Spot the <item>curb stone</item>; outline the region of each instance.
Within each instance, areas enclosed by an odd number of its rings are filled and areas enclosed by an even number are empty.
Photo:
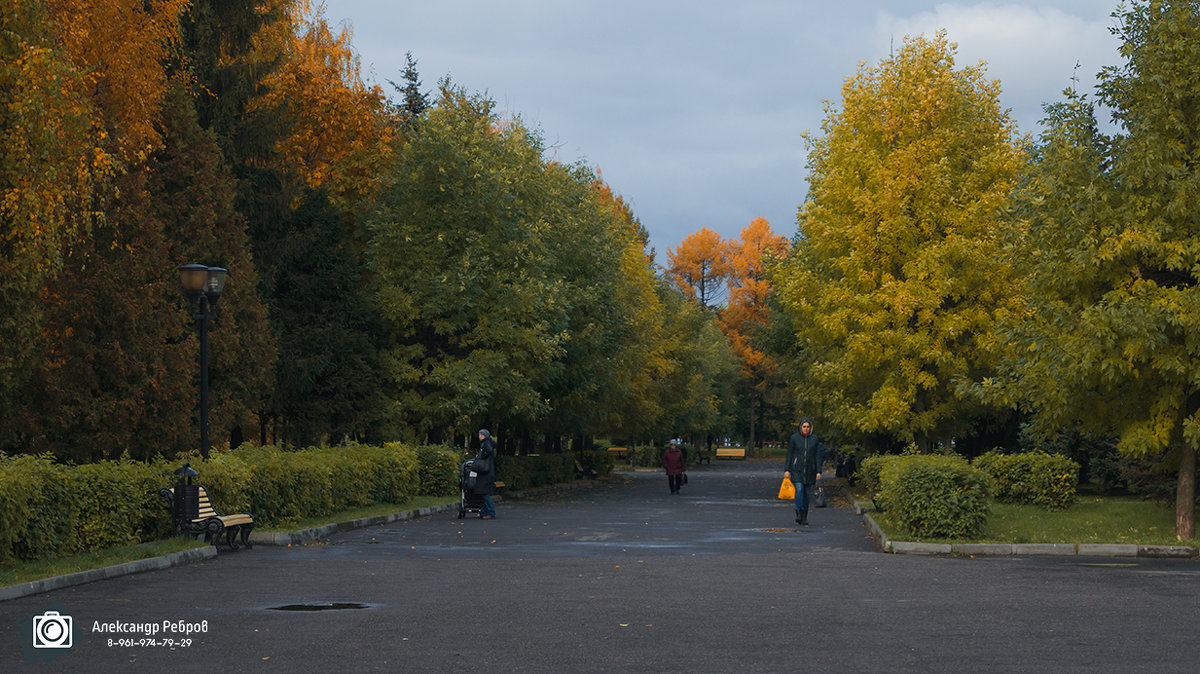
[[[205,561],[217,557],[217,549],[212,546],[206,546],[165,555],[137,560],[116,565],[2,587],[0,587],[0,601],[18,598],[110,578]]]

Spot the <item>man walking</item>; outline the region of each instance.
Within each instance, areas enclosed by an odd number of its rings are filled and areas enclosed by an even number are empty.
[[[808,526],[807,518],[812,487],[820,477],[820,471],[825,459],[823,445],[813,431],[812,421],[807,417],[801,420],[800,430],[790,438],[785,465],[785,478],[789,479],[795,484],[795,508],[797,525]]]

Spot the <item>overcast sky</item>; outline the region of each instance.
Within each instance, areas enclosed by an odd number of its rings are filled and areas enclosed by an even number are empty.
[[[820,131],[824,100],[840,106],[840,86],[862,63],[877,64],[908,35],[932,35],[941,28],[958,44],[957,66],[986,62],[988,75],[1002,82],[1002,99],[1023,132],[1038,135],[1043,103],[1059,101],[1079,63],[1080,89],[1089,90],[1100,67],[1118,64],[1117,41],[1110,33],[1117,0],[1048,0],[1009,2],[932,2],[912,0],[671,0],[608,0],[602,3],[567,0],[326,0],[326,18],[332,26],[351,27],[366,81],[380,83],[393,96],[388,80],[400,81],[407,51],[413,52],[425,89],[432,91],[441,77],[497,101],[501,110],[540,132],[554,157],[596,166],[615,191],[626,197],[649,232],[660,264],[666,264],[666,252],[690,233],[706,227],[733,238],[756,216],[766,217],[776,232],[790,236],[796,232],[796,212],[806,193],[804,131]]]

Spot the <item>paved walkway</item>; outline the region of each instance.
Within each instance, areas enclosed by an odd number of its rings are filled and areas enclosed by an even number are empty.
[[[56,658],[33,671],[110,671],[129,662],[146,671],[222,671],[262,666],[280,671],[696,671],[700,672],[859,671],[1196,671],[1200,648],[1191,627],[1200,601],[1200,565],[1194,560],[1030,557],[961,558],[881,554],[854,512],[843,507],[813,510],[810,527],[796,528],[789,504],[772,499],[780,478],[776,464],[748,461],[693,468],[682,495],[670,496],[662,473],[644,473],[555,496],[501,503],[496,521],[458,520],[453,512],[342,533],[315,544],[286,548],[262,546],[201,562],[0,602],[0,671],[23,671],[32,659]],[[72,648],[39,649],[23,646],[35,620],[51,636],[68,615],[75,626]]]

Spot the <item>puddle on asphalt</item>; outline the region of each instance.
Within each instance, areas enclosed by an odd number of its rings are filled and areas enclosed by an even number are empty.
[[[371,607],[367,604],[355,603],[317,603],[313,604],[294,604],[275,607],[269,607],[268,610],[285,611],[294,611],[309,612],[335,610],[347,610],[366,609]]]

